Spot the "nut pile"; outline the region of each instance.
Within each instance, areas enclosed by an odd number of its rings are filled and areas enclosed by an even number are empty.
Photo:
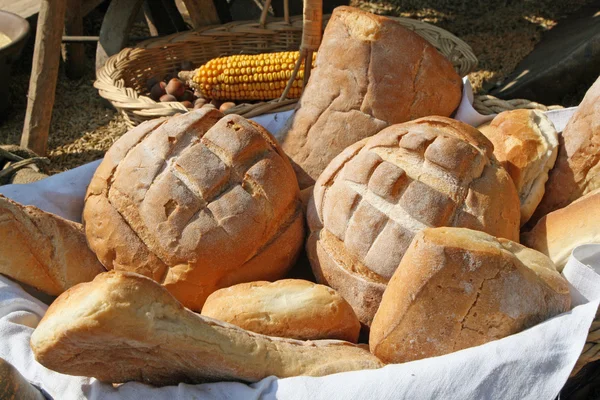
[[[234,102],[226,102],[215,100],[209,101],[205,98],[197,91],[192,91],[181,79],[174,77],[167,81],[163,81],[156,77],[152,77],[147,82],[147,88],[153,100],[159,102],[179,102],[189,109],[198,109],[206,105],[217,108],[223,112],[236,105]]]

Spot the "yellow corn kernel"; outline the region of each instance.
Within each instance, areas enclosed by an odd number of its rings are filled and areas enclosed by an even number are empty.
[[[299,52],[281,52],[279,53],[269,53],[254,55],[238,55],[218,58],[211,60],[197,70],[196,75],[191,79],[197,84],[202,96],[208,99],[225,100],[267,100],[277,98],[282,94],[291,75],[298,57]],[[301,96],[302,88],[303,69],[301,68],[288,95],[291,99]],[[313,67],[316,55],[313,53]]]

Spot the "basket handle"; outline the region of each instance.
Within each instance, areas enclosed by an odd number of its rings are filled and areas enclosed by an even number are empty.
[[[290,78],[283,92],[278,101],[283,101],[287,96],[292,87],[294,81],[304,60],[304,68],[303,87],[305,87],[308,81],[312,67],[312,63],[313,53],[318,50],[321,41],[322,33],[322,0],[304,0],[303,25],[302,39],[300,47],[300,53]]]
[[[304,50],[311,51],[317,51],[321,41],[322,31],[322,19],[323,15],[322,8],[322,0],[304,0],[303,21],[303,31],[300,51]]]

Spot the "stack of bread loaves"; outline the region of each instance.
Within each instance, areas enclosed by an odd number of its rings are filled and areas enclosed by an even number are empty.
[[[84,375],[115,383],[135,380],[157,385],[224,380],[254,382],[268,376],[323,375],[436,356],[506,337],[570,309],[569,286],[552,261],[561,264],[578,240],[564,241],[564,234],[583,240],[600,241],[596,220],[583,215],[600,200],[597,190],[600,130],[600,81],[593,86],[560,140],[544,114],[526,111],[502,114],[482,131],[449,118],[460,100],[460,80],[447,61],[426,42],[389,19],[342,6],[335,11],[326,30],[313,73],[281,147],[264,127],[240,117],[205,108],[167,119],[145,122],[127,133],[110,148],[88,187],[83,215],[86,247],[82,227],[0,198],[0,225],[19,232],[7,243],[0,242],[0,272],[56,294],[69,288],[52,304],[30,339],[35,358],[44,366],[66,374]],[[317,283],[285,278],[304,245]],[[539,202],[547,210],[569,205],[542,218],[531,232],[522,234],[524,245],[519,244],[520,228],[534,213],[534,222],[540,217]],[[307,210],[308,236],[300,198],[300,189],[314,184]],[[60,284],[40,285],[48,268],[62,271],[51,275]],[[40,239],[40,251],[24,246],[28,234]],[[569,175],[568,196],[556,188]],[[368,335],[368,345],[358,343],[361,326]],[[28,250],[16,258],[9,247]],[[21,261],[30,270],[18,270]]]

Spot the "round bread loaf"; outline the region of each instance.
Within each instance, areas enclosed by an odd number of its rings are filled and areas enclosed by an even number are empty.
[[[577,246],[590,243],[600,243],[600,188],[578,199],[566,207],[552,212],[541,218],[530,232],[523,233],[521,237],[523,244],[546,255],[553,261],[560,273],[566,264],[572,252]]]
[[[357,343],[361,324],[348,303],[333,288],[299,279],[284,279],[272,283],[263,281],[239,284],[216,291],[209,296],[202,310],[202,315],[231,323],[247,330],[271,336],[291,338],[301,340],[336,339]]]
[[[530,219],[545,193],[545,184],[548,179],[548,173],[554,165],[558,154],[558,135],[553,124],[542,111],[521,109],[499,113],[489,124],[478,128],[494,145],[494,154],[512,178],[520,197],[521,211],[521,225],[523,225]]]
[[[414,235],[423,228],[442,226],[458,226],[485,231],[493,235],[517,241],[520,217],[518,196],[511,179],[492,154],[493,146],[478,130],[460,122],[445,117],[427,117],[410,122],[392,126],[349,147],[332,161],[316,183],[312,200],[307,211],[311,233],[307,243],[308,255],[318,281],[334,288],[350,303],[362,323],[369,326],[377,309],[387,283],[396,269]]]
[[[207,296],[218,289],[242,282],[280,279],[293,263],[303,243],[303,220],[298,184],[289,161],[272,136],[262,127],[237,115],[224,116],[219,111],[206,108],[168,119],[154,120],[140,125],[127,133],[111,147],[92,179],[86,197],[83,217],[89,245],[107,269],[129,270],[150,277],[161,283],[189,309],[200,311]]]
[[[399,363],[437,356],[476,346],[514,334],[570,309],[570,295],[567,281],[557,272],[551,260],[540,253],[508,240],[495,238],[482,232],[467,229],[442,227],[426,229],[416,235],[389,284],[371,327],[369,344],[372,353],[386,363]]]

